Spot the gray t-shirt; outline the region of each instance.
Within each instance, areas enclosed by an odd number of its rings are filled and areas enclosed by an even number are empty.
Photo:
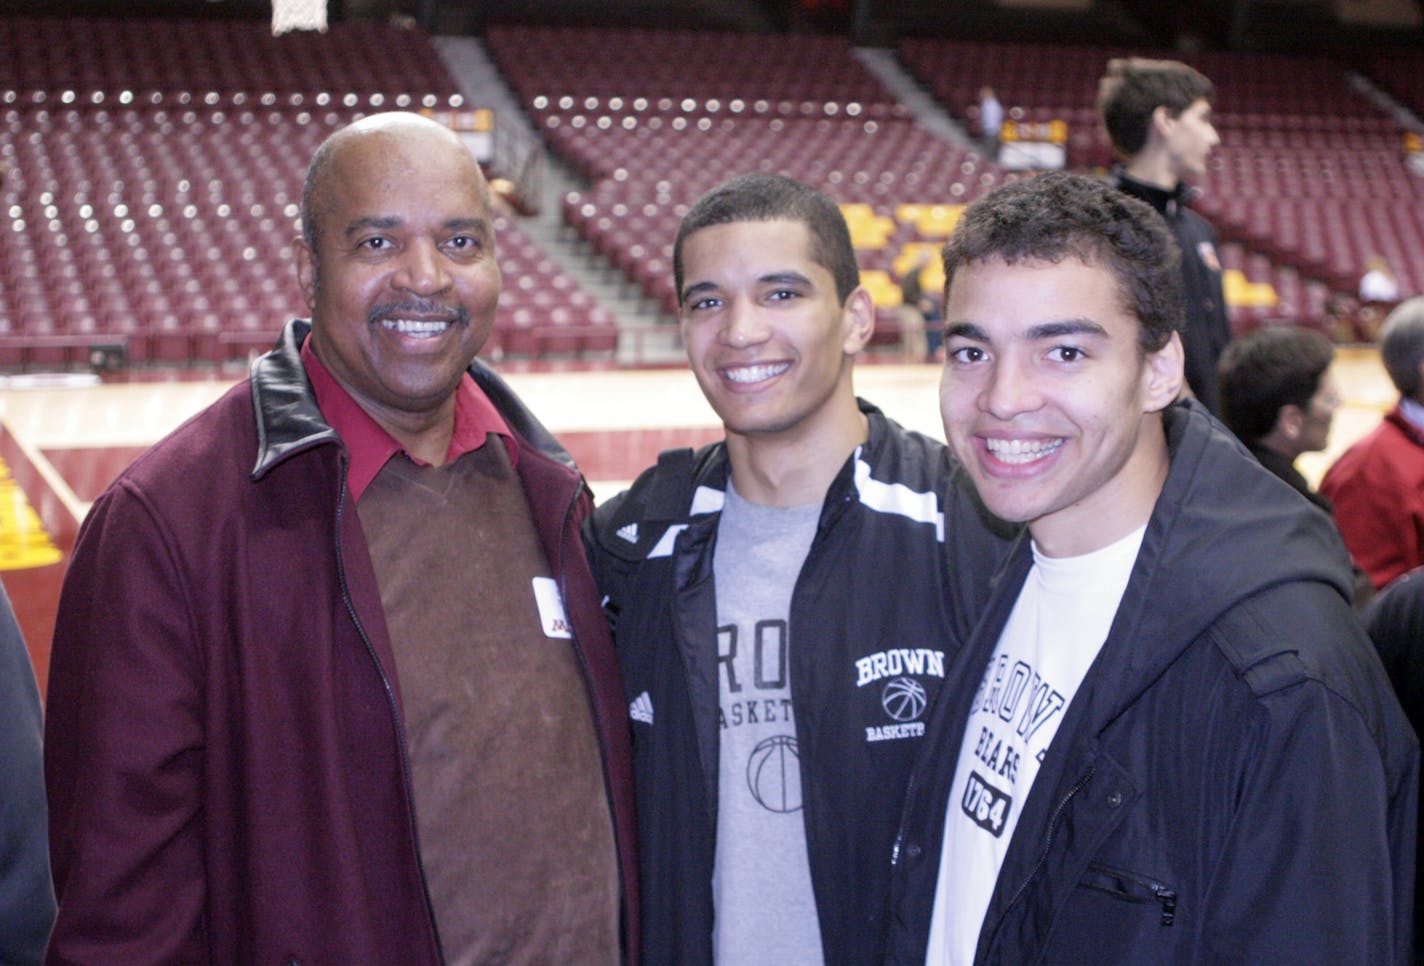
[[[718,529],[714,566],[717,606],[720,722],[719,797],[713,888],[715,914],[713,940],[715,960],[723,965],[822,963],[821,941],[808,863],[789,672],[789,611],[794,586],[817,529],[820,504],[789,508],[755,505],[739,497],[729,483]]]

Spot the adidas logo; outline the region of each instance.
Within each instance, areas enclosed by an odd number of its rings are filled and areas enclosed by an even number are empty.
[[[638,524],[634,522],[626,525],[620,528],[616,531],[617,536],[630,543],[637,543],[638,539]]]
[[[653,707],[650,694],[645,690],[631,702],[629,707],[630,719],[653,725]]]

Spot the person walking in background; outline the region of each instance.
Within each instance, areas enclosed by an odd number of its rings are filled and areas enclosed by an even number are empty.
[[[980,140],[982,152],[992,161],[998,160],[1001,143],[1002,129],[1005,118],[1004,109],[993,87],[986,85],[979,90],[979,120],[981,135]]]
[[[853,362],[873,331],[874,309],[858,272],[845,220],[831,198],[787,177],[757,174],[732,179],[703,196],[683,218],[674,245],[673,264],[684,345],[699,387],[724,424],[726,439],[697,451],[669,450],[625,492],[598,506],[587,536],[613,627],[633,725],[646,957],[657,964],[878,963],[884,932],[888,858],[911,762],[955,647],[977,607],[947,595],[951,569],[989,570],[1001,546],[969,508],[948,512],[952,467],[943,444],[902,428],[853,393]]]
[[[1215,374],[1220,355],[1232,336],[1222,282],[1222,270],[1215,231],[1205,219],[1190,207],[1195,191],[1188,182],[1204,175],[1211,152],[1221,141],[1212,123],[1213,84],[1204,75],[1183,63],[1129,57],[1110,61],[1098,87],[1098,111],[1120,163],[1111,172],[1110,182],[1119,189],[1150,204],[1165,219],[1182,252],[1181,269],[1184,285],[1186,322],[1182,335],[1186,382],[1192,393],[1213,413],[1219,412]]]
[[[1379,589],[1410,569],[1424,564],[1424,295],[1401,302],[1386,319],[1380,331],[1380,355],[1385,368],[1401,398],[1374,430],[1351,445],[1325,472],[1319,488],[1334,506],[1336,521],[1353,558]]]
[[[296,270],[312,319],[293,321],[239,384],[137,460],[99,497],[81,529],[62,590],[50,668],[45,756],[59,913],[49,954],[56,962],[263,963],[617,962],[636,959],[636,877],[629,740],[611,640],[582,547],[580,527],[593,502],[573,462],[499,377],[474,359],[493,326],[501,282],[488,190],[475,158],[452,130],[412,113],[373,114],[335,133],[314,153],[303,194]]]
[[[947,441],[989,512],[1028,527],[998,573],[954,570],[953,581],[993,587],[987,609],[951,669],[926,726],[895,847],[888,962],[899,963],[1406,962],[1409,951],[1420,748],[1351,607],[1350,563],[1327,517],[1280,485],[1194,400],[1181,400],[1181,284],[1176,245],[1151,207],[1095,179],[1054,172],[1003,186],[969,206],[945,248],[947,342],[940,401]]]
[[[905,361],[915,363],[926,362],[929,356],[926,308],[926,294],[923,287],[922,274],[932,259],[932,251],[926,250],[920,253],[901,280],[901,303],[897,315],[901,327],[902,347]]]
[[[42,708],[29,653],[5,590],[0,586],[0,823],[0,963],[30,966],[40,964],[55,915],[55,902],[48,851],[46,807],[42,757]]]

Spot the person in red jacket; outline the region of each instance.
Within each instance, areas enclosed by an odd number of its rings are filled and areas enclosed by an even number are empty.
[[[51,962],[372,963],[636,961],[638,936],[630,754],[617,665],[579,535],[592,498],[573,462],[498,377],[473,359],[492,327],[500,286],[488,189],[473,156],[450,130],[413,114],[372,115],[332,135],[314,155],[304,192],[296,268],[312,321],[294,321],[242,383],[136,461],[97,501],[80,534],[62,592],[50,671],[45,756],[58,917],[47,956]]]
[[[1354,562],[1366,572],[1377,590],[1409,570],[1424,563],[1424,295],[1404,301],[1389,314],[1380,333],[1381,359],[1401,398],[1377,428],[1350,446],[1328,470],[1321,481],[1320,492],[1334,504],[1336,521]]]

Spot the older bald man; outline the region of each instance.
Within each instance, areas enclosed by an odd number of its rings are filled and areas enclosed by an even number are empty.
[[[49,682],[46,769],[59,914],[49,952],[52,961],[260,963],[613,962],[635,959],[636,911],[628,737],[613,652],[578,534],[592,502],[573,461],[498,377],[473,359],[491,330],[500,287],[488,190],[474,157],[448,129],[412,114],[370,116],[334,134],[314,154],[305,189],[295,266],[312,318],[292,321],[245,381],[139,459],[96,502],[75,549],[61,600]]]

